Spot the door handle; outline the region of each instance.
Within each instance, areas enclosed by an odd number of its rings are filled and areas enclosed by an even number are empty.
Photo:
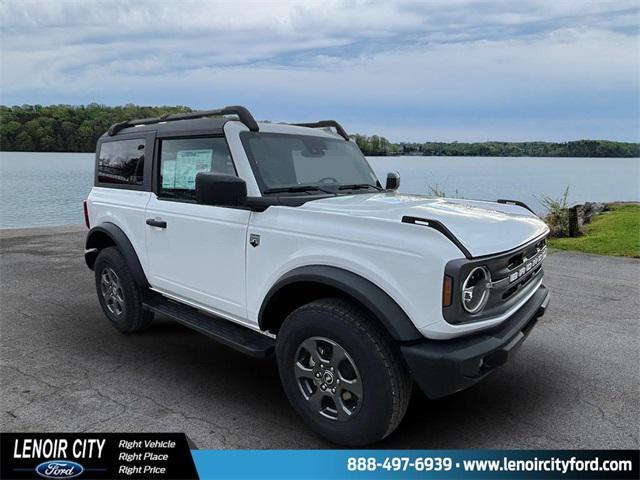
[[[146,224],[155,227],[163,228],[167,228],[167,222],[163,220],[159,219],[148,218],[147,220],[146,218]]]

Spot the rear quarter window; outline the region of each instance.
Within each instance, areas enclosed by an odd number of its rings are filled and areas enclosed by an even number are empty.
[[[97,170],[97,179],[99,183],[138,186],[143,185],[144,179],[145,145],[145,139],[128,139],[101,143],[98,153]]]

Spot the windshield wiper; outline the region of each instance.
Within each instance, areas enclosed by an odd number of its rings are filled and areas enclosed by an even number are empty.
[[[364,184],[355,184],[341,185],[338,190],[355,189],[353,190],[361,189],[375,188],[378,192],[384,190],[380,187],[376,185],[363,183]]]
[[[326,193],[334,195],[337,191],[335,189],[329,190],[330,189],[325,189],[319,186],[309,185],[297,185],[295,186],[268,188],[263,191],[264,194],[273,193],[303,192],[307,192],[317,190]]]

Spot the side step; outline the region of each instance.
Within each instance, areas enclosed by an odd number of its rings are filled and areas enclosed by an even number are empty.
[[[206,335],[229,347],[256,358],[265,358],[273,353],[275,346],[275,340],[245,327],[224,319],[203,313],[196,309],[159,296],[144,301],[143,308],[167,316],[190,328]]]

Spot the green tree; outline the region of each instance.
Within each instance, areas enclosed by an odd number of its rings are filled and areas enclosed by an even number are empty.
[[[22,131],[16,136],[15,146],[16,150],[21,151],[35,151],[35,145],[30,135],[26,131]]]
[[[181,106],[171,107],[147,107],[130,104],[125,106],[111,107],[94,103],[84,106],[56,105],[44,106],[40,105],[0,106],[0,149],[7,151],[53,151],[90,152],[95,150],[95,144],[98,139],[112,124],[129,119],[159,116],[163,114],[190,111],[188,107]]]

